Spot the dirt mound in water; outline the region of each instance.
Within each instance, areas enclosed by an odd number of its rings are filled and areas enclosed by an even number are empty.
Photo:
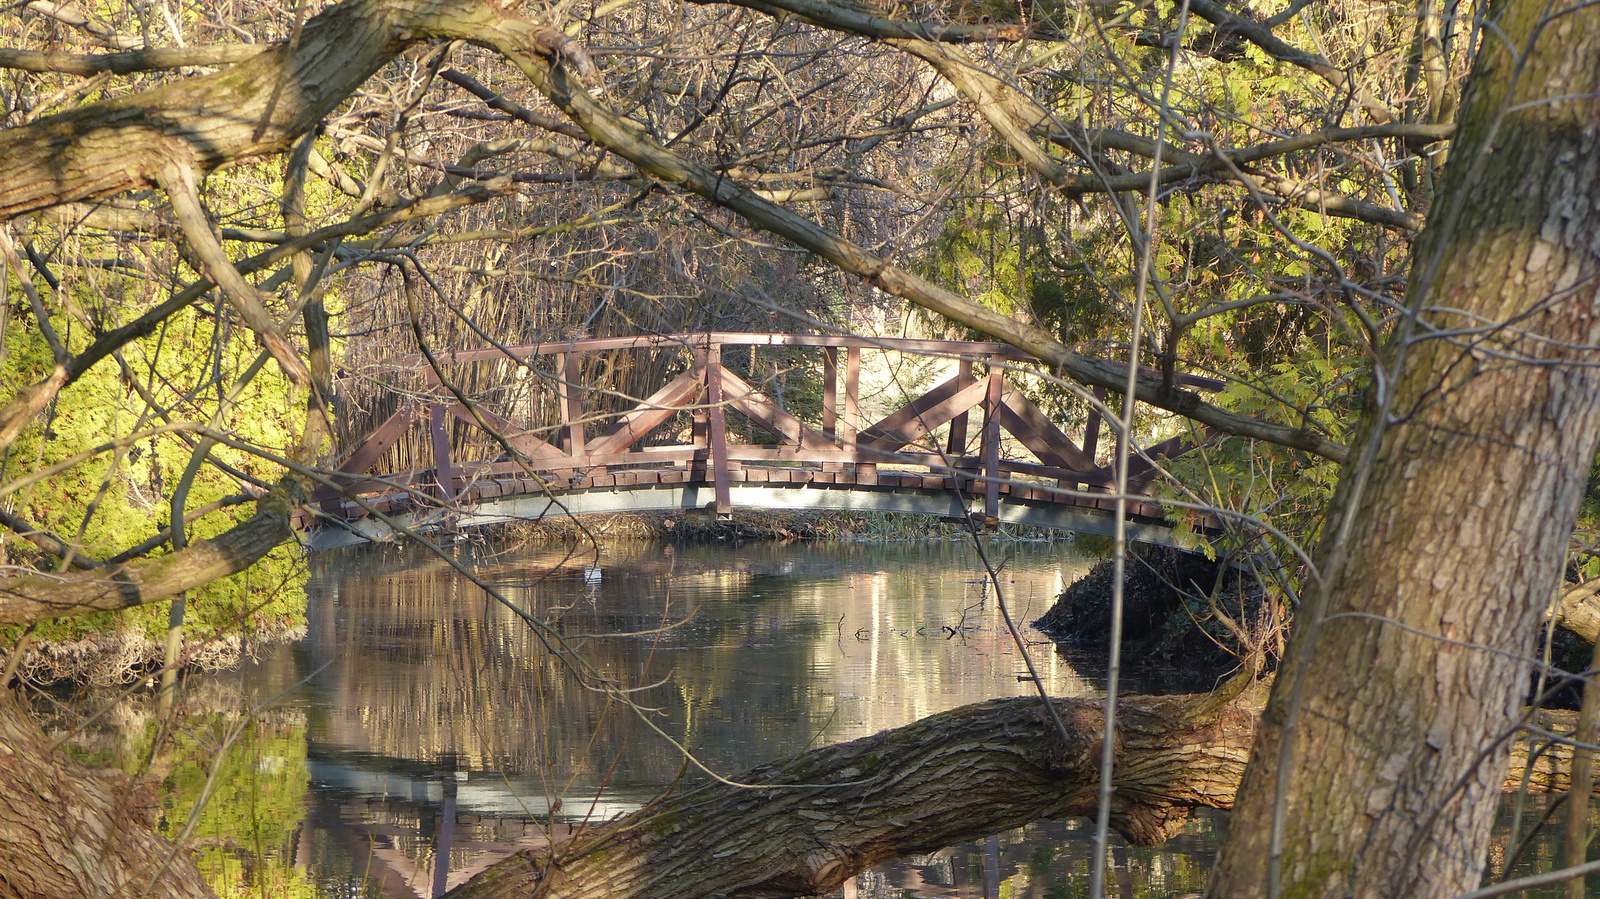
[[[1208,598],[1215,590],[1218,608],[1232,620],[1255,632],[1263,618],[1264,605],[1258,589],[1238,572],[1196,554],[1165,548],[1141,547],[1130,553],[1126,563],[1122,644],[1123,658],[1133,663],[1148,662],[1199,672],[1223,672],[1237,664],[1241,648],[1236,637],[1213,613]],[[1104,646],[1109,639],[1114,563],[1106,559],[1068,587],[1034,626],[1060,643]]]

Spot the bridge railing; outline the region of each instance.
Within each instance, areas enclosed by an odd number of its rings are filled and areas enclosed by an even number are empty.
[[[939,486],[984,496],[984,518],[995,521],[1002,491],[1019,474],[1067,488],[1105,489],[1114,481],[1111,469],[1095,463],[1102,420],[1092,407],[1076,441],[1004,376],[1009,367],[1035,360],[1002,343],[898,338],[716,332],[589,339],[446,352],[391,358],[389,367],[420,373],[426,387],[361,441],[338,467],[340,489],[322,488],[312,495],[325,512],[351,511],[342,498],[349,493],[376,495],[391,509],[425,497],[448,505],[513,492],[555,491],[648,484],[701,483],[713,485],[717,514],[731,512],[730,484],[736,480],[875,487],[885,483],[880,465],[921,470],[923,487]],[[587,435],[585,426],[593,417],[581,375],[584,355],[622,350],[687,352],[688,367],[649,396],[613,417],[602,434]],[[728,347],[782,347],[819,350],[822,388],[821,420],[804,421],[723,364]],[[462,398],[441,384],[436,369],[507,360],[533,370],[553,396],[557,420],[543,426]],[[870,424],[862,420],[862,352],[881,351],[952,360],[954,375]],[[367,474],[404,434],[424,427],[432,446],[433,467],[376,478]],[[453,459],[451,431],[454,422],[488,432],[504,451],[498,459],[470,462]],[[739,415],[774,439],[760,444],[731,442],[728,415]],[[666,423],[688,414],[688,441],[641,446],[646,438],[658,439]],[[1175,438],[1145,450],[1152,457],[1175,455],[1190,448],[1189,440]],[[1006,434],[1027,450],[1033,459],[1006,458],[1001,449]],[[1222,384],[1211,379],[1181,376],[1183,386],[1217,390]],[[1152,466],[1141,461],[1132,471],[1135,489],[1142,489]]]

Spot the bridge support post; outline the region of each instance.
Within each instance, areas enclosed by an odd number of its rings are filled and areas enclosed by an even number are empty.
[[[435,466],[435,477],[441,493],[441,498],[448,503],[454,499],[454,477],[450,449],[450,433],[448,425],[448,414],[444,405],[435,403],[430,406],[430,429]]]
[[[708,348],[706,369],[707,383],[707,410],[709,422],[710,464],[715,494],[715,514],[720,518],[731,518],[731,495],[729,483],[729,463],[727,452],[726,428],[721,366],[721,345],[713,345]]]
[[[984,518],[987,525],[998,525],[1000,484],[999,471],[999,455],[1001,438],[1000,421],[1000,408],[1003,389],[1003,372],[998,359],[990,359],[987,389],[984,401],[984,427],[982,445],[982,455],[985,490],[985,505]]]

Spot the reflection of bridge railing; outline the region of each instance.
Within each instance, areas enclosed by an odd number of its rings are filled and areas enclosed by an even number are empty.
[[[441,384],[433,365],[421,356],[401,357],[390,364],[422,373],[428,385],[423,398],[409,400],[360,443],[339,467],[340,490],[324,487],[312,496],[324,514],[352,521],[368,513],[344,498],[355,493],[381,512],[402,512],[429,504],[462,507],[514,495],[701,484],[713,490],[705,506],[724,516],[732,510],[732,484],[884,490],[948,490],[982,498],[981,517],[996,522],[1002,500],[1113,509],[1110,499],[1075,495],[1071,491],[1105,491],[1113,481],[1112,469],[1095,463],[1101,417],[1091,408],[1079,440],[1074,440],[1004,377],[1005,364],[1032,360],[1004,343],[778,334],[706,333],[700,334],[589,339],[435,354],[439,367],[510,360],[532,367],[540,357],[554,357],[548,380],[559,419],[541,430],[477,403],[465,403]],[[590,436],[579,360],[584,354],[621,350],[687,353],[687,369],[611,421],[605,432]],[[723,365],[723,349],[731,346],[818,349],[823,386],[820,421],[805,422]],[[861,422],[860,374],[863,350],[947,358],[955,363],[955,375],[874,423]],[[434,467],[376,478],[367,474],[407,430],[419,424],[430,433]],[[492,433],[510,451],[491,461],[465,462],[451,459],[451,422]],[[729,442],[728,414],[738,414],[776,439],[762,444]],[[680,414],[689,417],[686,442],[640,446]],[[1189,450],[1189,440],[1174,438],[1145,450],[1151,459]],[[1130,490],[1143,491],[1152,472],[1150,463],[1137,459],[1130,472]],[[1032,460],[1003,457],[1002,435],[1009,435],[1033,456]],[[1161,509],[1153,502],[1134,502],[1130,515],[1159,519]],[[1221,382],[1182,375],[1182,385],[1215,390]],[[934,433],[948,426],[942,441]]]

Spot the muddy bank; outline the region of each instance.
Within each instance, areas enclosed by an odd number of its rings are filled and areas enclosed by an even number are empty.
[[[1121,648],[1125,662],[1166,666],[1201,675],[1218,675],[1235,667],[1252,649],[1265,644],[1269,658],[1276,658],[1282,623],[1250,575],[1209,560],[1200,555],[1164,548],[1142,546],[1134,548],[1127,559]],[[1068,587],[1034,626],[1060,643],[1103,647],[1110,637],[1113,563],[1106,559]]]

